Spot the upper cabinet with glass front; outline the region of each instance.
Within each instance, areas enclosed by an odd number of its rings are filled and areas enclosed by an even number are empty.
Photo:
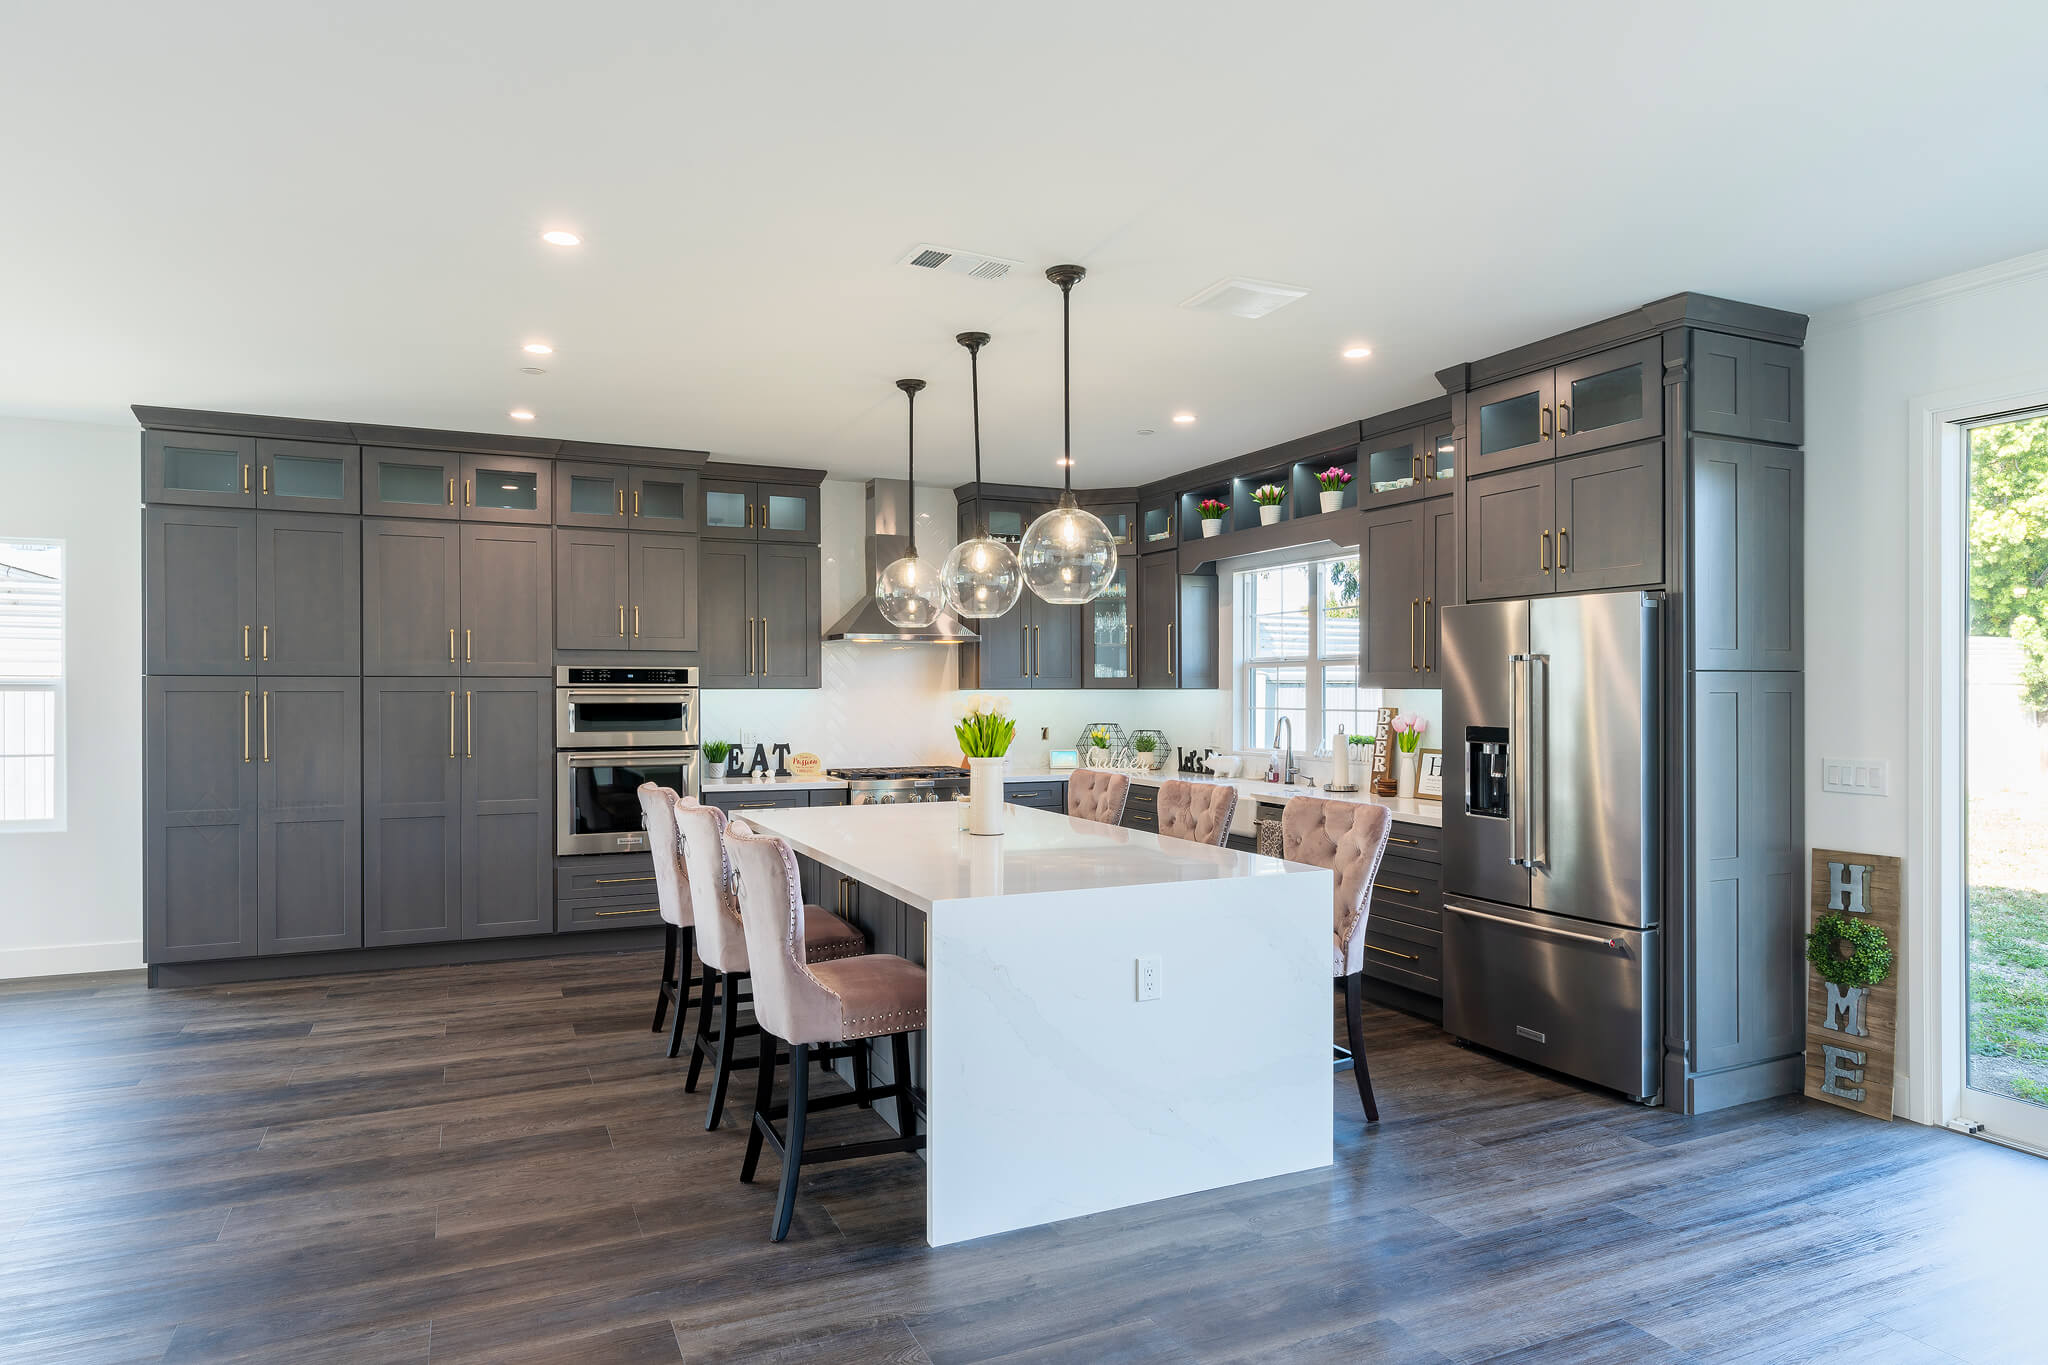
[[[360,510],[360,452],[358,446],[266,438],[257,440],[257,506],[271,510],[355,514]]]
[[[1561,365],[1474,389],[1467,401],[1468,473],[1477,474],[1660,436],[1662,429],[1661,339],[1651,338]]]
[[[690,470],[561,461],[555,465],[555,525],[664,531],[683,533],[697,530],[698,491],[696,474]]]
[[[143,500],[148,503],[224,507],[260,507],[268,510],[355,513],[360,509],[360,458],[357,446],[318,442],[147,431],[143,435]]]
[[[540,525],[549,524],[554,500],[551,461],[534,457],[468,454],[371,446],[362,453],[362,511],[368,515]]]
[[[771,481],[702,476],[697,478],[697,504],[702,534],[708,538],[815,544],[820,541],[819,488],[814,485],[776,483]]]

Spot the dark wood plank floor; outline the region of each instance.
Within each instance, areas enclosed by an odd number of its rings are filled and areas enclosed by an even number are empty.
[[[1348,1076],[1337,1075],[1335,1168],[936,1250],[922,1245],[922,1166],[906,1157],[821,1168],[808,1179],[788,1243],[766,1242],[772,1186],[737,1183],[743,1128],[707,1134],[648,1024],[657,958],[639,953],[149,993],[136,977],[83,978],[0,987],[0,1357],[10,1361],[619,1361],[1338,1360],[1365,1361],[2002,1361],[2048,1359],[2037,1299],[2048,1163],[1943,1132],[1874,1122],[1793,1099],[1696,1119],[1633,1107],[1453,1046],[1434,1028],[1387,1010],[1367,1012],[1384,1122],[1366,1130]],[[1204,1085],[1199,1039],[1184,1057],[1155,1059]],[[826,1139],[878,1122],[853,1110],[820,1125]]]

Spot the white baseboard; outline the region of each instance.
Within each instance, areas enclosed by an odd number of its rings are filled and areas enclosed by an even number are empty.
[[[143,943],[139,940],[56,945],[42,947],[0,949],[0,980],[6,980],[119,971],[134,971],[143,969]]]

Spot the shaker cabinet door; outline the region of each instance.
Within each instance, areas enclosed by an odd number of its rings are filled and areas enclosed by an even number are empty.
[[[1041,689],[1072,689],[1081,687],[1083,606],[1049,603],[1034,596],[1031,602],[1031,687]]]
[[[545,679],[465,679],[462,701],[463,774],[461,927],[465,939],[543,933],[553,931],[554,767],[553,684]]]
[[[463,691],[444,679],[374,678],[364,679],[363,746],[363,946],[370,947],[456,939],[461,933]]]
[[[362,947],[361,848],[361,682],[355,678],[265,678],[261,680],[258,702],[259,745],[258,952],[265,955]]]
[[[1803,564],[1800,550],[1803,498],[1803,455],[1798,449],[1697,437],[1692,442],[1693,561],[1689,571],[1694,667],[1703,670],[1800,670],[1803,662]]]
[[[1550,459],[1555,456],[1554,371],[1544,370],[1526,376],[1500,381],[1472,391],[1467,399],[1467,474],[1480,474]]]
[[[455,453],[366,446],[361,453],[362,487],[362,511],[367,515],[422,519],[457,520],[461,514],[462,457]]]
[[[1559,366],[1555,373],[1556,427],[1555,454],[1563,456],[1656,437],[1662,432],[1662,340],[1655,337]]]
[[[761,482],[755,485],[757,539],[763,542],[777,542],[816,545],[820,539],[820,489],[816,486]]]
[[[310,514],[263,511],[257,521],[257,651],[259,671],[265,674],[355,676],[362,670],[361,532],[354,519]]]
[[[146,672],[153,674],[247,675],[257,672],[257,519],[255,511],[152,506],[144,510]]]
[[[759,685],[756,657],[757,569],[754,547],[706,537],[699,545],[698,639],[701,687],[708,689],[754,688]]]
[[[1465,599],[1471,602],[1551,593],[1555,571],[1554,466],[1547,463],[1466,480],[1465,569]]]
[[[551,522],[554,474],[551,461],[527,457],[470,455],[462,456],[463,485],[461,517],[464,521],[547,526]]]
[[[1424,624],[1422,647],[1422,672],[1431,684],[1439,683],[1441,618],[1443,607],[1458,604],[1455,500],[1444,498],[1429,502],[1420,510],[1423,518]]]
[[[1421,685],[1424,626],[1424,545],[1427,508],[1398,507],[1366,513],[1360,530],[1359,567],[1361,582],[1362,629],[1360,643],[1360,681],[1362,685],[1405,687]]]
[[[253,438],[145,431],[142,440],[143,503],[245,508],[256,504],[255,442]]]
[[[147,960],[153,963],[243,957],[257,953],[258,803],[256,684],[253,678],[153,677],[146,679],[144,898]]]
[[[461,566],[462,528],[446,522],[366,518],[361,524],[363,671],[370,675],[451,676],[460,672]]]
[[[550,531],[544,527],[467,525],[461,529],[462,671],[469,676],[530,677],[552,676],[554,642]]]
[[[637,530],[694,534],[698,528],[698,475],[693,471],[653,467],[637,467],[632,470],[628,501],[632,528]]]
[[[756,552],[758,636],[757,676],[761,687],[789,689],[816,688],[822,686],[821,553],[817,546],[761,545]]]
[[[1555,541],[1556,584],[1559,590],[1579,591],[1656,585],[1663,582],[1663,441],[1653,441],[1559,461],[1555,467],[1557,534]]]
[[[1177,556],[1168,554],[1142,556],[1139,563],[1137,653],[1138,684],[1141,689],[1172,688],[1180,686],[1173,655],[1176,644],[1179,591]]]
[[[553,518],[557,525],[601,529],[625,529],[629,524],[629,487],[632,471],[623,466],[559,461],[554,466]]]
[[[1031,595],[1027,589],[1012,608],[1000,616],[976,619],[971,623],[979,636],[979,643],[966,647],[973,652],[972,678],[963,675],[963,685],[986,690],[1006,690],[1028,688],[1031,684],[1028,671]]]
[[[357,446],[265,438],[257,442],[257,506],[267,510],[355,515],[360,511],[360,452]]]
[[[636,650],[693,652],[699,648],[699,541],[695,536],[635,533],[630,536],[630,592],[627,612],[631,648]]]
[[[555,647],[564,650],[628,649],[631,540],[626,531],[558,530],[555,534]]]

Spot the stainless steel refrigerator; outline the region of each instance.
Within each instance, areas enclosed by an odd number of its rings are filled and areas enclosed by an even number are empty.
[[[1661,824],[1659,654],[1662,597],[1659,593],[1617,592],[1444,607],[1441,622],[1444,766],[1442,849],[1444,1026],[1452,1035],[1646,1100],[1657,1094],[1659,1069]]]

